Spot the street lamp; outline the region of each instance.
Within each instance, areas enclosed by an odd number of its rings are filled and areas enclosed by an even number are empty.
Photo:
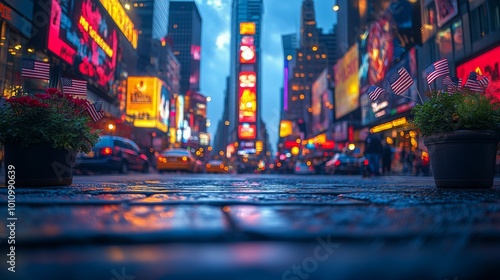
[[[114,124],[113,123],[109,123],[107,127],[111,135],[114,135],[115,128],[116,128]]]
[[[126,1],[124,5],[124,8],[128,10],[130,10],[131,6],[130,7],[130,2],[131,1],[127,0]]]

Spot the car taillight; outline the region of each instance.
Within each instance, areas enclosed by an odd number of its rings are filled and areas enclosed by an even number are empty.
[[[207,163],[206,166],[206,168],[210,168],[211,166],[211,165]]]
[[[340,166],[341,165],[341,161],[340,160],[336,160],[334,163],[335,166]]]
[[[158,161],[164,163],[168,162],[166,161],[168,160],[164,157],[158,157]]]
[[[182,161],[186,162],[187,160],[188,162],[188,158],[185,156],[183,156],[182,159]]]
[[[100,154],[103,155],[107,156],[108,155],[112,155],[113,152],[112,148],[108,147],[104,147],[106,148],[102,148],[100,151]]]
[[[365,166],[368,166],[369,164],[368,158],[367,160],[366,158],[363,162],[364,167]]]
[[[298,167],[295,168],[296,171],[300,171],[300,168]]]

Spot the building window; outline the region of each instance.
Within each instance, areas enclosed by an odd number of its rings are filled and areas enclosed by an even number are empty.
[[[490,12],[490,16],[491,30],[494,31],[500,30],[500,2],[497,0],[490,0],[488,3],[488,9]]]
[[[450,28],[446,28],[442,30],[436,35],[436,43],[437,43],[439,47],[440,57],[447,57],[451,55],[453,50],[452,43],[452,39],[451,30]]]
[[[474,42],[479,40],[490,33],[490,29],[488,17],[488,13],[486,9],[486,3],[484,3],[476,9],[471,12],[471,25],[472,39]]]
[[[457,21],[452,24],[453,40],[455,58],[459,58],[463,56],[464,55],[464,51],[463,32],[462,21],[460,20],[458,21]]]
[[[426,19],[425,17],[426,23],[425,28],[429,30],[432,33],[434,33],[437,28],[437,17],[436,11],[435,4],[433,1],[432,4],[429,5],[426,10]]]

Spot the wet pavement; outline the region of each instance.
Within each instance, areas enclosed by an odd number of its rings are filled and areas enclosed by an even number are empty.
[[[37,188],[17,188],[15,195],[15,213],[9,217],[7,189],[2,185],[0,194],[0,236],[1,252],[0,279],[260,279],[500,279],[500,178],[496,179],[494,188],[485,190],[453,190],[435,188],[432,177],[405,177],[395,176],[364,178],[356,176],[239,175],[179,174],[131,174],[127,176],[75,176],[73,185],[69,187]],[[15,240],[15,272],[9,271],[11,255],[11,239]],[[9,227],[14,222],[15,230]]]

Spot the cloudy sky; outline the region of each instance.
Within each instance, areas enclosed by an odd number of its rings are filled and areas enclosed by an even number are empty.
[[[281,36],[285,34],[298,33],[300,28],[300,11],[302,0],[263,0],[264,6],[262,44],[263,73],[262,78],[262,117],[267,127],[273,149],[275,152],[278,138],[280,88],[283,82],[283,57]],[[203,94],[211,97],[212,101],[208,105],[208,117],[211,122],[210,132],[213,140],[218,122],[222,119],[225,80],[229,73],[229,60],[231,4],[232,0],[195,0],[202,18],[202,37],[201,82],[200,89]],[[314,0],[317,23],[318,27],[323,28],[324,32],[331,30],[335,19],[334,13],[331,9],[336,0]]]

